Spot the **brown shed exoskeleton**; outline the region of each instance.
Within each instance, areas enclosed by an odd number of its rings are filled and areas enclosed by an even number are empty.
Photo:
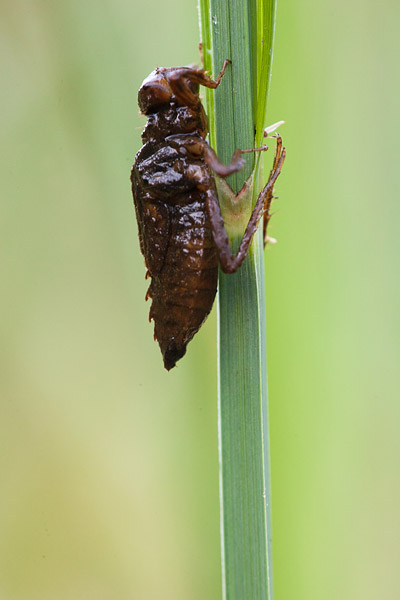
[[[218,262],[225,273],[233,273],[239,268],[245,258],[260,219],[264,214],[264,239],[269,218],[269,209],[273,195],[273,186],[280,172],[285,156],[281,138],[277,136],[276,154],[268,181],[258,198],[236,255],[232,255],[218,200],[213,172],[223,178],[241,169],[244,163],[241,154],[252,150],[236,150],[229,165],[222,164],[205,140],[207,133],[207,119],[199,95],[199,85],[215,89],[219,84],[229,61],[225,61],[222,70],[214,82],[203,70],[189,67],[158,68],[145,79],[138,93],[139,107],[148,120],[142,135],[143,146],[136,156],[131,175],[132,187],[139,231],[140,246],[151,281],[146,297],[152,299],[149,318],[155,322],[154,337],[159,343],[166,369],[170,370],[185,353],[187,345],[199,329],[211,310],[217,289]]]

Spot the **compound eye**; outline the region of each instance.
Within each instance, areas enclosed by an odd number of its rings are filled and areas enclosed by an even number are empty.
[[[143,114],[148,114],[157,111],[161,106],[170,102],[171,98],[171,91],[168,85],[161,82],[153,82],[155,83],[143,84],[141,87],[138,94],[138,100],[139,106]]]

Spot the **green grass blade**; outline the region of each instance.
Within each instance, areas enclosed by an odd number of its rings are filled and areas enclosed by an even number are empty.
[[[219,316],[220,372],[219,432],[221,465],[220,479],[221,503],[221,526],[223,557],[223,577],[226,599],[237,600],[244,598],[265,599],[272,597],[271,559],[266,499],[269,488],[266,418],[265,401],[266,382],[263,378],[263,349],[260,342],[262,331],[260,324],[263,316],[257,312],[260,302],[257,285],[252,284],[257,279],[255,261],[247,261],[239,272],[229,277],[222,277],[220,281]]]
[[[272,578],[269,453],[267,394],[263,242],[260,230],[242,267],[233,276],[220,273],[218,300],[219,360],[219,435],[222,567],[224,598],[228,600],[272,600]],[[210,121],[210,142],[224,162],[228,163],[235,148],[250,148],[261,144],[272,60],[272,47],[276,2],[269,0],[200,0],[200,18],[205,66],[215,77],[226,58],[232,61],[217,91],[206,90],[207,104]],[[240,227],[243,232],[256,197],[262,184],[259,155],[246,155],[246,167],[228,180],[236,193],[252,173],[255,181],[254,194],[249,194],[241,210]],[[232,219],[232,207],[219,196],[226,223],[235,221],[235,227],[227,228],[233,250],[240,241],[236,218]]]
[[[268,94],[271,77],[274,39],[276,15],[276,0],[267,1],[263,0],[256,0],[257,26],[257,39],[259,42],[256,49],[257,57],[257,70],[256,89],[257,97],[255,114],[256,136],[256,146],[261,145],[263,138],[263,131],[266,124],[265,119]]]

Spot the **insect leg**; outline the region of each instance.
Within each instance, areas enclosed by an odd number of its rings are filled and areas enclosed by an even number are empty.
[[[276,153],[274,163],[267,183],[259,195],[241,241],[237,254],[234,256],[230,250],[229,241],[224,224],[215,190],[211,189],[207,190],[206,195],[206,205],[211,224],[214,239],[221,268],[225,273],[233,273],[241,266],[247,254],[250,245],[257,228],[258,223],[264,211],[268,211],[272,199],[273,187],[275,182],[280,173],[286,154],[285,150],[282,146],[281,139],[278,138]]]
[[[259,148],[242,150],[240,149],[235,150],[229,165],[226,165],[220,161],[214,150],[205,142],[204,145],[204,159],[212,170],[218,175],[224,179],[235,172],[239,171],[245,165],[244,160],[240,155],[247,153],[264,151],[268,149],[267,145]]]
[[[232,62],[228,59],[225,59],[221,70],[215,81],[214,81],[207,76],[205,76],[207,79],[207,83],[199,82],[202,85],[215,89],[220,83],[223,76],[225,72],[227,65]]]
[[[262,194],[265,190],[264,207],[263,226],[263,230],[264,248],[268,241],[267,230],[268,224],[271,217],[272,216],[269,211],[273,197],[273,186],[268,189],[264,188]],[[283,161],[285,156],[285,150],[282,146],[282,139],[278,133],[275,139],[277,139],[276,150],[273,165],[269,177],[269,181],[274,175],[278,168],[279,162],[283,152]]]
[[[244,159],[241,157],[242,151],[240,150],[235,150],[229,165],[222,163],[213,149],[205,142],[204,145],[204,159],[213,172],[220,176],[220,177],[225,178],[234,173],[241,170],[245,163]]]
[[[221,70],[221,71],[214,81],[202,69],[190,68],[177,68],[173,70],[167,75],[169,84],[174,94],[180,103],[191,107],[195,107],[199,105],[200,101],[199,97],[190,89],[189,82],[192,82],[210,88],[214,89],[218,87],[225,72],[227,66],[231,61],[226,59]]]

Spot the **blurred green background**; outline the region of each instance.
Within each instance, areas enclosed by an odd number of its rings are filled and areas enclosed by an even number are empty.
[[[178,0],[163,2],[15,0],[1,3],[0,32],[1,95],[0,332],[0,600],[216,600],[220,598],[216,383],[215,311],[190,346],[187,356],[171,374],[164,371],[158,347],[153,341],[144,295],[147,287],[128,179],[144,120],[138,113],[136,94],[141,81],[155,66],[184,65],[198,60],[197,3]],[[287,120],[281,132],[289,152],[270,231],[280,242],[267,250],[268,341],[273,503],[273,538],[276,600],[396,599],[400,597],[400,505],[399,378],[400,346],[399,221],[399,5],[396,0],[319,2],[280,1],[268,122]]]

